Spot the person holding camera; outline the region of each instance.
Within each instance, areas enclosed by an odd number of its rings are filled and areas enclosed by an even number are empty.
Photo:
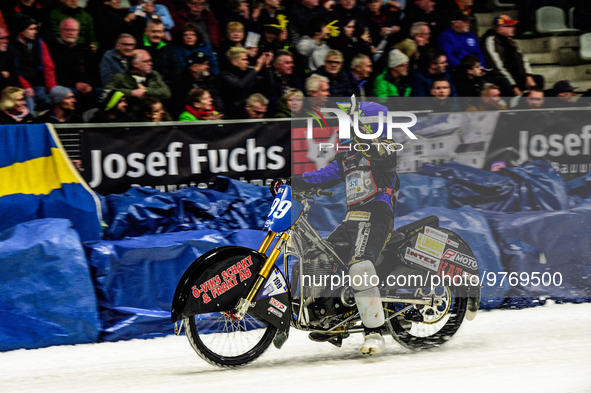
[[[143,18],[147,21],[155,19],[161,20],[164,25],[165,31],[165,38],[168,42],[172,40],[172,34],[171,32],[175,25],[175,24],[167,7],[161,4],[154,4],[154,0],[141,0],[140,4],[133,6],[129,9],[130,14],[135,15],[138,17]]]

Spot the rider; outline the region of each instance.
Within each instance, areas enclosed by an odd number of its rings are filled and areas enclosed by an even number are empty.
[[[314,188],[328,188],[345,181],[347,206],[347,213],[345,219],[332,233],[327,240],[333,244],[348,244],[347,256],[349,263],[349,273],[351,285],[355,292],[355,299],[364,327],[364,343],[360,350],[365,356],[384,352],[385,343],[381,333],[385,320],[379,289],[375,286],[377,275],[374,264],[392,234],[395,208],[399,185],[396,169],[397,160],[396,155],[397,145],[391,140],[381,137],[370,140],[362,139],[355,135],[351,148],[337,153],[332,161],[324,168],[292,177],[292,185],[296,191]],[[362,102],[356,109],[361,116],[377,116],[378,112],[387,113],[387,108],[380,104],[369,102]],[[369,133],[374,133],[369,124],[365,130]],[[311,333],[310,338],[320,340]],[[363,130],[363,125],[359,124],[359,130]]]

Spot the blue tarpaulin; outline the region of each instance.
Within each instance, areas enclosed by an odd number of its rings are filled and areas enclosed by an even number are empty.
[[[568,192],[569,202],[570,208],[586,202],[591,202],[591,172],[589,172],[585,175],[574,179],[567,182],[566,185]]]
[[[170,318],[170,312],[175,289],[183,273],[198,256],[216,247],[234,244],[257,249],[266,233],[256,230],[219,231],[213,230],[197,230],[191,231],[144,236],[115,241],[86,242],[85,246],[95,285],[103,328],[100,334],[100,340],[109,341],[136,338],[149,338],[173,333]]]
[[[518,306],[528,305],[532,302],[537,302],[540,297],[549,297],[562,301],[591,301],[591,244],[589,230],[591,226],[591,204],[586,204],[572,209],[548,212],[527,212],[510,214],[502,213],[485,213],[492,229],[501,252],[504,269],[508,272],[526,273],[515,282],[519,285],[512,286],[508,296],[507,304]],[[534,272],[541,278],[546,278],[547,283],[535,286],[531,279]]]
[[[471,206],[480,210],[512,212],[535,210],[555,210],[567,208],[568,204],[566,185],[558,173],[554,170],[550,164],[543,161],[536,161],[517,168],[504,169],[498,172],[490,172],[453,162],[446,163],[440,166],[425,164],[419,169],[419,174],[446,179],[451,208],[458,208],[462,206]]]
[[[109,227],[105,232],[105,238],[114,240],[143,235],[203,229],[228,230],[243,228],[262,228],[273,198],[267,187],[259,187],[227,178],[219,177],[210,189],[189,188],[173,192],[165,193],[149,188],[133,188],[123,194],[108,195],[104,199],[104,216]]]
[[[0,242],[0,350],[7,350],[19,348],[35,348],[53,345],[85,343],[96,341],[100,327],[94,289],[87,263],[79,236],[67,219],[37,219],[1,232]]]
[[[396,207],[396,216],[400,217],[420,209],[428,207],[439,207],[450,208],[448,188],[448,181],[443,178],[429,176],[410,173],[399,174],[400,178],[401,186]]]

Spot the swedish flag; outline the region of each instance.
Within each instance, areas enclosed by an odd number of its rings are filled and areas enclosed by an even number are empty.
[[[41,218],[52,217],[69,219],[80,235],[82,241],[100,239],[100,212],[98,199],[75,169],[66,154],[52,126],[44,124],[0,126],[0,232],[19,223]]]

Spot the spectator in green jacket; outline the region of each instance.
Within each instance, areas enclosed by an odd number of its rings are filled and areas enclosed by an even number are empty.
[[[122,73],[116,74],[112,79],[105,87],[105,89],[112,89],[119,90],[124,93],[129,105],[129,112],[135,116],[139,108],[140,100],[147,95],[159,98],[162,101],[170,99],[171,95],[170,89],[164,82],[158,72],[152,70],[152,59],[150,55],[147,51],[140,49],[135,49],[130,59],[130,69]]]
[[[388,61],[388,69],[387,69],[375,79],[374,86],[375,93],[377,97],[409,97],[411,92],[410,82],[408,78],[409,62],[409,58],[401,51],[397,49],[393,49],[389,54]]]
[[[67,18],[72,18],[77,20],[80,24],[79,31],[79,42],[82,43],[89,44],[94,51],[96,51],[98,47],[98,43],[95,31],[93,17],[83,9],[78,6],[79,0],[60,0],[61,3],[49,13],[48,28],[48,33],[50,37],[58,37],[60,33],[60,25],[62,21]]]

